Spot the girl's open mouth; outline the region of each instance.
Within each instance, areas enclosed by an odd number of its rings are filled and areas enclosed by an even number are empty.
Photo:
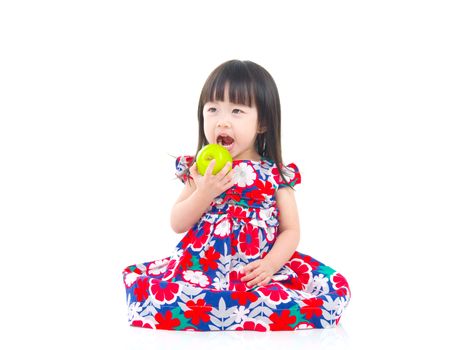
[[[224,136],[218,136],[217,140],[217,144],[219,144],[226,148],[229,152],[231,150],[234,144],[234,140],[232,137],[222,135]]]

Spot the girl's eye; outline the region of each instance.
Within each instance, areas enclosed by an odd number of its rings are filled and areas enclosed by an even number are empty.
[[[237,114],[241,114],[245,113],[241,110],[236,108],[235,110],[234,108],[232,112]],[[216,112],[216,108],[214,107],[209,107],[207,110],[207,112],[213,113]]]

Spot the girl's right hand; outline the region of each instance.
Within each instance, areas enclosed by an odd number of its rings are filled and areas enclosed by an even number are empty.
[[[231,168],[231,163],[229,162],[225,165],[223,169],[215,175],[212,174],[213,169],[215,164],[214,158],[209,164],[203,176],[198,173],[196,162],[191,166],[190,170],[190,174],[194,181],[198,191],[211,198],[211,201],[225,191],[232,187],[235,183],[233,178],[234,172]]]

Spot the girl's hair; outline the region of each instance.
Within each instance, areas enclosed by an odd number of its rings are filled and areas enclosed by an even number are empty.
[[[258,125],[266,131],[258,134],[255,143],[255,148],[260,156],[274,161],[276,165],[282,180],[292,189],[282,172],[281,131],[281,112],[279,96],[276,84],[270,74],[261,66],[251,61],[230,60],[218,66],[209,76],[204,85],[200,96],[198,108],[198,116],[199,128],[197,152],[208,143],[204,131],[204,124],[203,109],[206,102],[218,100],[224,101],[224,93],[225,87],[229,82],[229,100],[233,103],[246,105],[252,108],[252,103],[255,102],[258,114]]]

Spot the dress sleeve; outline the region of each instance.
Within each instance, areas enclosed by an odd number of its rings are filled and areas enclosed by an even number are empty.
[[[194,160],[195,160],[193,156],[185,155],[176,158],[175,163],[175,174],[177,178],[181,180],[182,183],[186,183],[187,179],[191,179],[192,181],[192,178],[189,173],[189,168],[194,164]]]
[[[298,168],[296,164],[292,163],[291,163],[286,166],[282,166],[282,169],[281,169],[283,173],[285,178],[292,188],[296,185],[301,183],[301,175]],[[281,188],[288,187],[288,186],[284,181],[280,175],[276,167],[276,180],[279,189]]]

